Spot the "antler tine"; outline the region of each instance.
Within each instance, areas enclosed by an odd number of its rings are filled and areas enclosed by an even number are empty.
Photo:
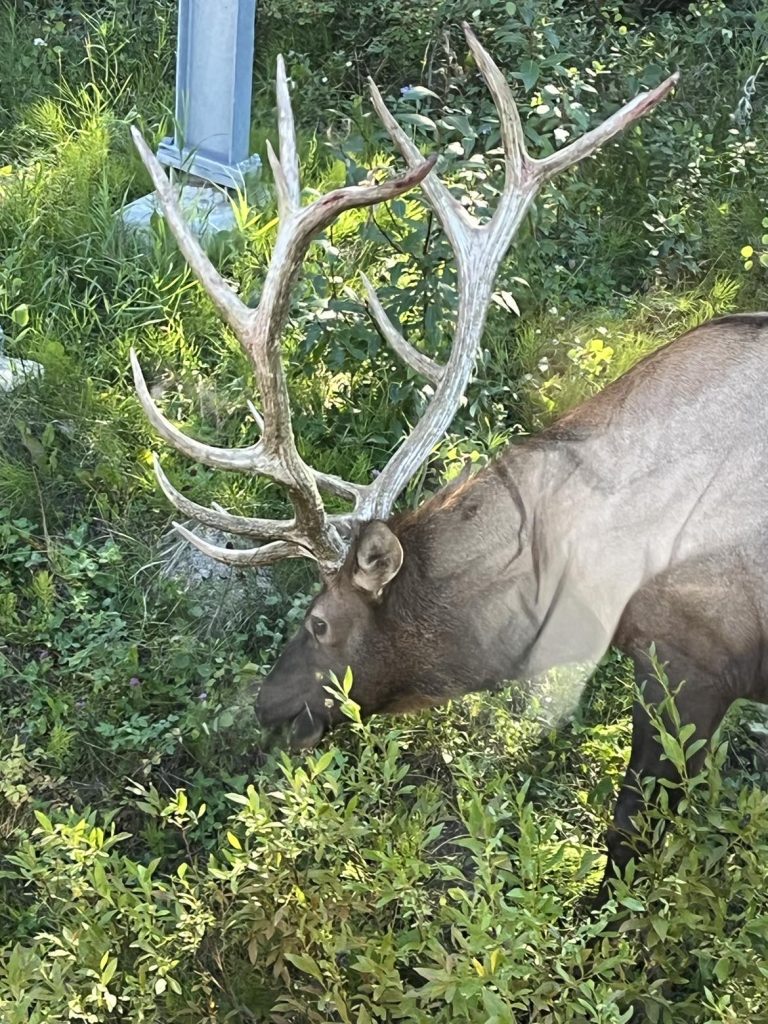
[[[365,491],[365,485],[360,485],[346,480],[335,475],[313,470],[314,478],[319,489],[324,492],[352,502],[356,511],[361,498]]]
[[[475,226],[475,220],[452,195],[446,185],[434,174],[424,179],[422,187],[438,217],[449,240],[455,248],[461,244],[463,236]],[[387,107],[375,82],[369,76],[368,83],[373,106],[394,144],[410,168],[417,168],[423,159],[416,146],[395,119]]]
[[[286,484],[288,479],[282,467],[264,451],[261,443],[246,448],[225,448],[206,444],[188,436],[172,424],[158,409],[150,394],[135,350],[131,349],[130,354],[135,390],[147,418],[158,434],[179,451],[194,460],[213,468],[262,474],[279,483]]]
[[[295,520],[274,520],[241,516],[229,513],[213,501],[210,508],[198,504],[185,496],[173,486],[161,466],[158,457],[153,454],[153,468],[160,487],[171,504],[184,515],[214,529],[262,540],[280,539],[302,543]],[[353,494],[348,493],[346,482],[332,476],[318,473],[315,478],[321,488],[340,497],[358,499],[360,488],[356,486]],[[335,527],[346,527],[350,515],[332,515],[327,517],[329,524]]]
[[[251,311],[236,294],[232,288],[216,269],[187,225],[170,182],[159,162],[136,127],[131,126],[131,135],[144,165],[151,178],[167,222],[185,259],[222,316],[235,332],[241,331],[251,315]]]
[[[131,349],[130,353],[137,395],[147,418],[159,435],[179,451],[196,461],[213,468],[264,475],[278,483],[286,484],[287,478],[280,465],[266,455],[258,444],[244,448],[226,448],[204,444],[185,434],[172,424],[159,410],[150,396],[135,350]],[[357,504],[364,487],[334,475],[312,470],[317,485],[320,490]],[[251,401],[247,401],[248,409],[262,431],[265,422]]]
[[[505,190],[521,186],[529,175],[532,163],[526,149],[522,124],[519,113],[507,80],[493,59],[477,38],[468,23],[464,22],[462,26],[466,39],[493,99],[499,116],[499,124],[505,160],[506,177]]]
[[[679,83],[680,74],[676,71],[657,87],[636,96],[598,126],[568,145],[543,159],[531,161],[542,180],[547,180],[591,155],[613,137],[654,109],[672,90]]]
[[[269,164],[272,171],[277,195],[279,216],[288,216],[295,208],[292,201],[290,188],[280,161],[273,148],[271,142],[267,139],[266,147]]]
[[[246,402],[247,407],[252,417],[259,429],[263,432],[264,428],[264,422],[263,418],[253,402],[249,398]]]
[[[294,520],[279,521],[234,515],[216,506],[210,508],[198,504],[185,496],[174,487],[163,470],[157,457],[153,454],[153,468],[161,489],[170,503],[187,518],[193,519],[211,528],[261,540],[271,540],[276,539],[295,540],[296,525]]]
[[[255,548],[226,548],[209,543],[181,524],[174,521],[174,529],[187,541],[204,554],[222,563],[241,568],[264,567],[286,558],[310,558],[314,557],[310,550],[298,544],[279,540],[265,544]]]
[[[365,291],[369,311],[385,340],[396,353],[406,364],[435,385],[439,382],[444,372],[444,368],[410,344],[392,322],[386,313],[375,291],[366,275],[360,271],[360,277]]]
[[[287,197],[293,209],[299,209],[301,193],[299,163],[293,114],[284,60],[281,53],[277,58],[276,81],[276,93],[278,120],[278,131],[280,143],[280,161],[287,190]]]

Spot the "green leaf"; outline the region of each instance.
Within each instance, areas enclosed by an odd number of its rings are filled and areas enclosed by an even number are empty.
[[[10,990],[15,997],[19,998],[33,972],[30,968],[32,958],[29,950],[18,942],[14,947],[5,965],[5,973]]]
[[[233,793],[229,793],[225,794],[226,799],[227,799],[234,803],[246,806],[248,805],[249,801],[247,797],[241,794]]]
[[[313,777],[320,775],[330,766],[335,757],[335,749],[331,748],[323,753],[315,762],[312,770],[313,772]]]
[[[645,910],[645,905],[639,900],[630,896],[625,896],[620,899],[619,902],[628,909],[640,913]]]
[[[45,832],[50,833],[53,831],[53,826],[51,821],[41,810],[35,810],[34,813],[37,820],[41,827]]]
[[[537,63],[529,59],[521,62],[519,66],[519,72],[516,77],[521,78],[526,91],[530,91],[536,84],[540,75],[540,68]]]
[[[100,861],[96,861],[93,866],[93,881],[94,887],[97,893],[104,898],[110,898],[110,893],[109,884],[104,866]]]
[[[235,834],[230,831],[226,832],[226,837],[229,843],[234,849],[238,850],[242,850],[242,845],[239,839]]]
[[[307,955],[286,953],[284,958],[304,973],[308,974],[319,981],[323,982],[323,975],[318,965],[314,959]]]
[[[117,969],[118,961],[116,957],[112,957],[108,962],[101,975],[101,983],[106,986],[107,986],[113,977]]]
[[[651,919],[651,924],[653,929],[662,941],[666,940],[670,922],[665,918],[654,916]]]
[[[715,976],[719,982],[723,983],[731,974],[733,967],[732,963],[729,958],[724,957],[719,960],[715,966],[714,971]]]
[[[27,326],[29,322],[29,308],[27,304],[21,304],[12,311],[11,318],[16,325],[23,328]]]

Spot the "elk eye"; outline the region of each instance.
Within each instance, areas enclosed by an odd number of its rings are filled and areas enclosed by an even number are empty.
[[[312,617],[312,628],[313,634],[316,639],[322,639],[327,633],[328,629],[328,625],[326,621],[318,617]]]

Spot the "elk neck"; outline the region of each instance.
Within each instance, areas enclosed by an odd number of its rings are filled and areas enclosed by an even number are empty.
[[[506,680],[527,678],[559,663],[598,659],[607,645],[616,622],[604,623],[589,598],[600,583],[584,579],[581,567],[584,541],[588,540],[595,521],[571,514],[588,475],[566,445],[541,445],[529,443],[512,446],[504,455],[463,483],[444,489],[420,508],[396,518],[391,524],[406,553],[400,575],[393,581],[387,608],[401,630],[406,627],[431,660],[429,670],[423,665],[420,676],[431,676],[433,690],[442,688],[446,697],[473,690],[491,688]]]

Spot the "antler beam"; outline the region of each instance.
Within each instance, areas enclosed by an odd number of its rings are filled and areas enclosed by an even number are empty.
[[[457,320],[451,352],[425,414],[362,498],[358,512],[371,518],[387,518],[398,496],[447,430],[456,413],[474,367],[497,272],[533,200],[545,181],[595,152],[603,143],[653,109],[672,89],[680,77],[675,73],[653,91],[638,96],[585,136],[544,159],[532,159],[527,152],[520,118],[509,87],[497,65],[465,22],[464,33],[498,110],[505,161],[505,185],[492,219],[481,224],[450,193],[445,185],[432,174],[421,186],[440,221],[456,257],[459,296]],[[373,104],[394,144],[410,167],[418,166],[422,156],[388,110],[374,82],[369,80]],[[377,300],[368,293],[369,306],[375,307]],[[373,313],[382,330],[380,315]]]

